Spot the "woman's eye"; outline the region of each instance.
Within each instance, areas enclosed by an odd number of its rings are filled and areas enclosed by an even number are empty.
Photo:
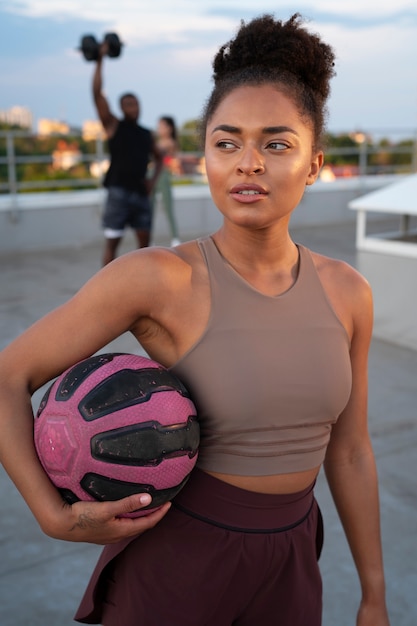
[[[223,141],[218,141],[216,144],[217,147],[224,149],[230,149],[235,147],[235,145],[233,142],[225,140],[221,140]]]
[[[281,151],[286,149],[289,147],[284,142],[274,141],[275,142],[270,142],[267,147],[270,149],[277,151]]]

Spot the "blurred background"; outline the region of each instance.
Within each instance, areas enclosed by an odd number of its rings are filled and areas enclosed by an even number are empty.
[[[233,36],[241,20],[248,20],[257,15],[270,12],[285,20],[297,10],[306,18],[308,27],[320,33],[337,51],[336,72],[329,104],[327,166],[321,175],[324,180],[354,176],[360,173],[406,173],[415,169],[415,146],[417,122],[417,10],[414,0],[400,0],[394,4],[385,0],[339,2],[302,0],[299,4],[262,0],[254,5],[250,1],[182,0],[174,4],[169,0],[152,2],[121,0],[116,4],[108,0],[100,0],[53,3],[46,0],[3,0],[0,7],[0,55],[2,66],[0,77],[0,192],[26,191],[97,186],[108,164],[102,141],[102,130],[94,109],[91,93],[91,80],[94,64],[86,61],[78,49],[83,35],[92,34],[100,41],[106,32],[117,32],[123,44],[121,57],[105,60],[104,89],[115,114],[119,115],[118,98],[122,92],[133,91],[141,101],[141,124],[154,129],[159,115],[171,115],[176,120],[180,134],[180,163],[175,175],[178,182],[200,181],[205,173],[196,128],[203,104],[211,88],[211,61],[219,46]],[[17,170],[10,172],[10,163],[15,157]]]

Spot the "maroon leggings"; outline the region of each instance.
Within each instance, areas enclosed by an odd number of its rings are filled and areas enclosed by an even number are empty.
[[[282,495],[268,495],[250,492],[229,485],[195,469],[192,476],[168,513],[158,525],[137,538],[104,549],[75,618],[78,622],[118,626],[261,626],[321,626],[322,594],[321,578],[317,561],[322,547],[322,525],[320,512],[313,493],[313,486],[299,493]]]

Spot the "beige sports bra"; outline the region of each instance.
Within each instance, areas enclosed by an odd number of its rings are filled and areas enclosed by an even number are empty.
[[[323,462],[332,427],[347,403],[351,392],[351,368],[348,336],[328,300],[308,249],[299,245],[299,274],[293,286],[283,294],[273,297],[260,293],[238,274],[221,255],[211,237],[197,240],[207,265],[211,289],[211,313],[204,334],[171,369],[186,385],[197,408],[201,430],[201,441],[198,465],[203,470],[230,474],[258,476],[297,472],[316,468]]]

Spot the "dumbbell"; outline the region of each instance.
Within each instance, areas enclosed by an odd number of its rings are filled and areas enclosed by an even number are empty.
[[[101,44],[97,41],[94,35],[86,35],[81,38],[81,44],[79,48],[86,61],[97,61],[99,56],[99,48]],[[111,58],[115,58],[120,56],[122,47],[122,43],[116,33],[106,33],[103,42],[108,44],[107,56]]]

